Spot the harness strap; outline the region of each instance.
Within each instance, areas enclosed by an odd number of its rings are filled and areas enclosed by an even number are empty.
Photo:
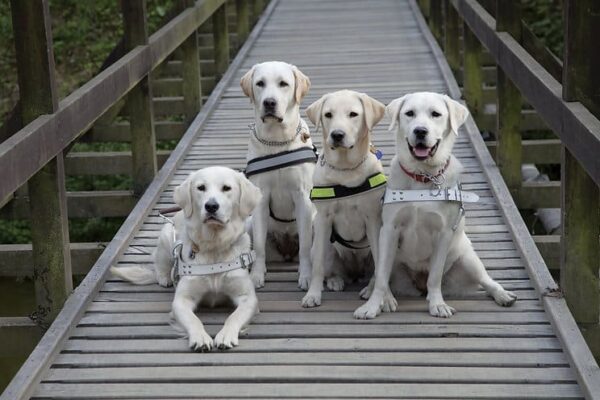
[[[296,219],[285,219],[279,218],[276,216],[274,214],[271,208],[271,206],[269,203],[269,216],[276,221],[282,223],[292,223],[296,221]]]
[[[438,201],[452,201],[464,203],[477,203],[480,199],[479,197],[475,192],[461,191],[457,185],[451,188],[447,188],[418,190],[394,190],[387,188],[384,195],[383,204],[407,202]]]
[[[352,242],[345,240],[342,236],[338,234],[333,226],[330,238],[330,243],[338,243],[347,248],[354,250],[359,250],[368,249],[370,246],[367,240],[363,239],[358,242]],[[366,240],[366,247],[364,244]]]
[[[252,159],[253,160],[248,161],[245,171],[245,175],[248,177],[253,175],[291,166],[309,162],[316,163],[318,158],[317,150],[315,146],[310,147],[307,146],[296,149],[282,152]]]
[[[254,251],[243,253],[235,259],[223,262],[211,264],[204,264],[189,262],[183,262],[181,256],[181,250],[179,250],[174,268],[174,274],[180,277],[183,276],[203,276],[232,271],[238,269],[249,269],[256,259],[256,255]]]
[[[385,185],[387,180],[383,173],[377,173],[367,178],[361,185],[354,187],[349,187],[341,185],[327,186],[314,186],[310,195],[311,200],[316,201],[336,199],[364,193],[375,189]]]

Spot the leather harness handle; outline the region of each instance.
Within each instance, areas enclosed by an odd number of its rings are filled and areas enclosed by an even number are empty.
[[[182,210],[182,208],[178,206],[174,206],[169,208],[159,209],[159,213],[164,215],[174,213]]]

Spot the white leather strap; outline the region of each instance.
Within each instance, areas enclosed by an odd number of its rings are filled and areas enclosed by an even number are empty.
[[[178,256],[175,274],[180,277],[185,276],[202,276],[231,271],[237,269],[249,269],[256,259],[256,255],[254,251],[241,254],[240,256],[233,260],[212,264],[203,264],[191,262],[183,262]]]
[[[451,188],[416,190],[393,190],[389,188],[386,188],[383,203],[385,204],[405,202],[436,201],[453,201],[465,203],[474,203],[479,201],[479,197],[476,193],[460,190],[457,185]]]

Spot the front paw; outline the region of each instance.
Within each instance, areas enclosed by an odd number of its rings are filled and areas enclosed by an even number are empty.
[[[252,270],[250,274],[250,277],[254,285],[254,287],[258,289],[264,287],[265,277],[265,273],[262,271]]]
[[[363,288],[359,293],[359,296],[363,299],[367,300],[370,298],[373,291],[373,287],[374,287],[373,281],[370,281],[368,285]]]
[[[345,284],[343,278],[342,278],[338,276],[333,276],[328,278],[327,278],[326,282],[327,286],[328,289],[332,291],[342,291],[344,290],[344,286]]]
[[[354,311],[354,318],[359,319],[373,319],[377,317],[381,313],[382,309],[381,305],[372,299],[368,301],[363,305]]]
[[[437,303],[429,303],[429,314],[435,317],[446,318],[450,318],[457,311],[452,307],[443,302]]]
[[[302,273],[300,273],[298,281],[298,287],[303,290],[308,290],[310,284],[311,278],[310,274],[306,275],[303,275]]]
[[[391,292],[388,292],[384,298],[382,304],[382,311],[385,312],[395,312],[397,309],[398,303],[397,301]]]
[[[200,352],[206,352],[211,351],[213,343],[213,339],[207,332],[203,330],[189,335],[189,346],[193,351]]]
[[[173,282],[170,276],[164,275],[160,275],[156,277],[159,285],[166,288],[167,287],[171,287],[173,284]]]
[[[314,307],[322,305],[321,304],[321,292],[319,291],[313,291],[309,290],[302,300],[302,307],[306,308],[310,308]]]
[[[493,297],[496,303],[504,307],[509,307],[513,305],[516,301],[517,299],[517,295],[512,292],[502,289],[494,294]]]
[[[238,341],[239,333],[237,330],[230,328],[224,326],[221,330],[216,336],[214,340],[214,346],[221,350],[230,349],[238,345]]]

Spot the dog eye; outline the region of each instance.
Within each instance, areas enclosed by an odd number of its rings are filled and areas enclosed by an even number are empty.
[[[435,118],[440,117],[441,115],[440,113],[436,111],[432,111],[431,116]]]
[[[264,81],[260,80],[262,81],[258,81],[256,84],[256,86],[260,87],[264,87],[265,85]]]
[[[283,81],[282,80],[279,84],[280,87],[287,87],[290,85],[287,82]]]
[[[323,115],[327,118],[332,118],[332,113],[330,112],[328,112]]]
[[[359,115],[355,112],[350,112],[349,115],[352,119],[353,118],[355,117]]]
[[[406,112],[405,111],[405,115],[409,117],[413,117],[414,115],[414,111],[410,110]]]
[[[222,191],[225,192],[227,192],[231,190],[231,186],[225,185],[222,187]]]
[[[206,190],[205,185],[199,185],[198,187],[197,185],[197,190],[200,191],[204,191]]]

